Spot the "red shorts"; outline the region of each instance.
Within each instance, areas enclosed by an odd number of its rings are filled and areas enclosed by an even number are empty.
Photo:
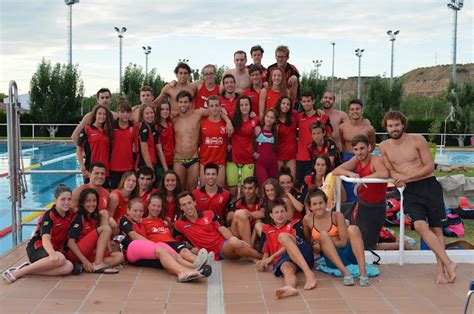
[[[96,255],[95,257],[96,252],[97,242],[99,235],[96,229],[90,232],[84,237],[78,241],[76,243],[78,247],[81,252],[91,263],[95,261]],[[72,262],[80,262],[79,258],[70,250],[66,254],[66,258]],[[107,249],[106,249],[103,257],[107,257],[111,255],[111,252]]]

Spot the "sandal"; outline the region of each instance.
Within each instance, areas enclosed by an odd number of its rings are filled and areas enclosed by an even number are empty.
[[[342,282],[344,286],[354,286],[355,284],[353,276],[349,275],[350,276],[345,276],[344,275],[343,280]]]
[[[2,276],[5,281],[10,284],[16,281],[17,279],[13,274],[13,272],[17,269],[14,267],[8,269],[2,273]]]
[[[371,284],[368,277],[360,276],[359,279],[358,285],[362,287],[366,287],[371,286]]]
[[[190,273],[185,276],[186,277],[180,278],[178,276],[177,281],[179,283],[181,283],[190,282],[204,277],[204,275],[198,272],[199,273]]]
[[[201,270],[204,265],[206,265],[208,257],[208,253],[205,248],[201,248],[198,252],[195,261],[194,259],[193,265],[194,269],[199,270]]]

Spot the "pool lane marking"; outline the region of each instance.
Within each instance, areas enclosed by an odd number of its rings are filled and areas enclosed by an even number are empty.
[[[221,262],[212,262],[212,276],[208,277],[207,300],[207,313],[211,314],[220,313],[225,313],[224,299],[223,290],[222,271]]]
[[[39,211],[35,212],[34,212],[27,216],[22,219],[22,223],[26,223],[31,221],[44,213],[45,212]],[[0,231],[0,238],[4,237],[12,231],[12,225],[9,226],[1,230]],[[45,206],[45,208],[50,209],[55,203],[56,202],[51,202]]]
[[[24,170],[29,170],[37,168],[43,166],[47,165],[68,159],[76,156],[76,154],[74,153],[72,154],[71,154],[59,157],[46,161],[34,164],[24,168]],[[8,176],[8,172],[5,172],[0,174],[0,178],[3,177]]]

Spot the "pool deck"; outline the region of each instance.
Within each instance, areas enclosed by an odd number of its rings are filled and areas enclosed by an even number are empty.
[[[339,279],[315,271],[318,281],[317,289],[309,291],[300,291],[300,295],[281,300],[274,299],[273,291],[282,284],[282,279],[274,277],[271,272],[258,273],[252,263],[243,261],[237,262],[224,261],[215,263],[215,273],[209,278],[196,283],[178,284],[175,277],[164,271],[130,266],[125,266],[118,275],[102,275],[85,273],[78,276],[52,277],[30,276],[23,278],[12,284],[0,282],[0,313],[7,313],[162,313],[327,313],[462,313],[469,281],[474,279],[474,264],[459,264],[456,283],[438,286],[433,282],[435,265],[418,264],[401,266],[397,265],[380,265],[381,275],[372,279],[372,287],[343,287]],[[26,260],[24,244],[10,252],[0,260],[1,270]],[[474,301],[473,299],[467,313],[474,313]],[[299,286],[303,285],[303,277],[299,275]]]

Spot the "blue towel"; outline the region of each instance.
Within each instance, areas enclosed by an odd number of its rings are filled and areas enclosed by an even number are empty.
[[[333,276],[338,277],[342,277],[342,272],[338,269],[329,268],[326,264],[324,258],[320,257],[320,258],[315,259],[315,263],[317,263],[320,265],[316,266],[315,265],[315,270],[320,271]],[[380,270],[376,267],[370,264],[366,264],[366,270],[368,277],[375,277],[379,275],[380,274]],[[360,275],[358,265],[353,265],[351,264],[346,267],[351,275],[355,278],[358,278]]]

